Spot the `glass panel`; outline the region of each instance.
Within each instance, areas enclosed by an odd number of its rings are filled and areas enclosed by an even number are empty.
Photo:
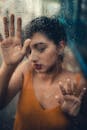
[[[67,39],[68,39],[67,43],[71,50],[70,51],[67,47],[65,51],[66,53],[66,54],[64,66],[70,70],[73,71],[78,71],[79,69],[78,65],[79,66],[80,64],[81,71],[82,69],[84,75],[87,77],[87,0],[0,0],[0,31],[3,35],[3,25],[2,20],[3,16],[7,16],[9,22],[9,18],[11,14],[15,14],[16,19],[18,16],[22,17],[23,23],[23,29],[25,26],[31,19],[36,17],[39,16],[46,15],[44,16],[54,17],[58,18],[64,25],[66,30],[67,35]],[[14,118],[16,106],[17,99],[14,99],[12,104],[6,108],[6,109],[1,112],[0,113],[0,130],[12,130],[12,126]],[[76,58],[76,61],[73,55],[74,54]],[[1,63],[1,57],[0,59],[0,65]],[[70,64],[66,64],[67,61]],[[10,113],[9,111],[10,109]],[[67,55],[68,54],[70,55]],[[79,62],[79,65],[78,64]]]

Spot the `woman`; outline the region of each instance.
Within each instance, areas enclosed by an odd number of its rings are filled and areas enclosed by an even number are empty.
[[[66,41],[66,37],[65,32],[63,27],[58,20],[53,19],[46,17],[40,17],[33,20],[26,26],[25,33],[25,38],[27,39],[24,44],[22,48],[21,41],[21,18],[17,18],[17,30],[15,34],[14,21],[14,15],[11,15],[10,24],[10,28],[8,29],[7,17],[4,17],[4,27],[5,37],[4,41],[1,36],[1,47],[3,59],[3,63],[0,70],[0,109],[6,106],[20,90],[20,95],[17,110],[14,126],[14,130],[69,130],[74,129],[79,130],[84,128],[84,124],[87,130],[87,116],[86,118],[87,111],[84,115],[82,111],[86,110],[85,103],[82,104],[82,98],[85,92],[86,83],[84,79],[81,74],[72,73],[62,69],[63,53]],[[25,56],[27,56],[27,60],[21,62]],[[78,122],[78,117],[80,119]],[[73,124],[78,123],[75,125]]]

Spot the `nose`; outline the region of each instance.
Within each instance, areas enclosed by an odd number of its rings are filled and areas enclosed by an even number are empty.
[[[36,59],[32,59],[32,61],[33,63],[37,63],[37,60]]]
[[[36,63],[38,62],[39,57],[35,54],[32,53],[31,56],[31,62]]]

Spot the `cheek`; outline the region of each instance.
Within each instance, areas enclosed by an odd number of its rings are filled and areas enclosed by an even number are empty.
[[[48,50],[50,51],[46,51],[43,55],[44,60],[48,63],[53,62],[55,62],[57,59],[57,55],[55,50]]]

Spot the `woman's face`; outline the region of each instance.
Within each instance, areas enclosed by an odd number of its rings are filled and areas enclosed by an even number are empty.
[[[58,54],[57,49],[57,48],[53,41],[48,39],[44,34],[39,33],[35,33],[31,39],[30,50],[31,48],[31,54],[29,55],[29,59],[35,71],[38,72],[42,73],[46,72],[53,66],[55,67],[57,59],[58,59],[57,52]]]

